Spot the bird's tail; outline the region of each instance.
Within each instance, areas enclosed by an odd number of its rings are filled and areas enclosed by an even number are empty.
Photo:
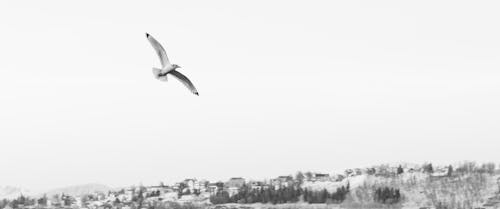
[[[166,75],[162,75],[162,69],[157,68],[153,68],[153,73],[155,77],[156,78],[162,81],[167,81],[167,77]]]

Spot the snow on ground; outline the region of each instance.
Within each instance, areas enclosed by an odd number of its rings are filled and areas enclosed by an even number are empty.
[[[207,208],[212,209],[337,209],[341,208],[340,205],[336,204],[317,204],[299,203],[295,203],[275,204],[277,205],[271,204],[254,203],[252,204],[242,204],[231,203],[227,204],[219,205],[214,205]]]
[[[160,197],[163,198],[164,201],[176,201],[178,198],[178,193],[176,192],[171,192],[164,194]]]
[[[307,188],[308,190],[319,191],[325,189],[326,189],[330,192],[334,192],[339,188],[343,186],[347,186],[348,182],[349,184],[351,189],[363,185],[367,177],[366,175],[358,175],[356,176],[348,177],[344,179],[341,181],[336,182],[328,181],[304,182],[302,186],[303,188]]]
[[[200,196],[192,195],[184,195],[179,199],[177,199],[177,202],[184,203],[190,203],[194,202],[201,203],[209,203],[209,198],[205,196],[201,195]]]

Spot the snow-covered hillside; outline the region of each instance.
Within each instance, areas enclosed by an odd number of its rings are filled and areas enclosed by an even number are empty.
[[[332,181],[319,181],[313,182],[307,181],[303,183],[302,187],[310,190],[319,191],[325,189],[326,189],[330,192],[334,192],[339,188],[343,186],[347,186],[348,182],[350,187],[351,188],[355,188],[361,185],[366,181],[367,175],[358,175],[356,176],[348,177],[344,179],[341,181],[336,182]]]

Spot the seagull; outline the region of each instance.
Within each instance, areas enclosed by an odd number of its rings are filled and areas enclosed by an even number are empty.
[[[155,77],[159,80],[163,81],[167,81],[167,75],[171,75],[176,78],[186,86],[193,94],[198,95],[199,94],[192,82],[184,75],[175,69],[182,68],[176,64],[171,64],[168,58],[165,50],[159,42],[150,35],[151,34],[146,33],[146,37],[153,47],[160,59],[162,67],[161,69],[157,68],[153,68],[153,73]]]

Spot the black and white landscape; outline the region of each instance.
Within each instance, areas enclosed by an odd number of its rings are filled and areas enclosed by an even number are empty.
[[[428,163],[420,165],[411,163],[385,164],[361,168],[351,168],[333,173],[322,172],[300,171],[293,174],[277,176],[266,179],[249,179],[241,177],[233,177],[225,180],[211,181],[205,179],[187,178],[172,184],[161,183],[154,185],[134,185],[118,188],[111,188],[101,184],[87,184],[54,189],[36,194],[27,192],[18,188],[8,187],[0,188],[2,201],[0,203],[1,208],[119,208],[123,209],[142,208],[256,208],[497,208],[500,202],[500,169],[493,163],[462,162],[454,165],[438,166]]]
[[[491,0],[479,1],[448,0],[424,1],[365,0],[343,1],[297,1],[163,0],[125,1],[1,0],[0,8],[0,208],[10,208],[141,209],[250,207],[255,208],[497,208],[500,125],[500,53],[499,2]],[[204,188],[194,190],[195,184]]]

